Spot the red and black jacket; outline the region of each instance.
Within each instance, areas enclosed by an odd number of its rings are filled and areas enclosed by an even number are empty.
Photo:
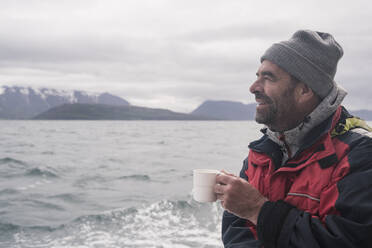
[[[261,192],[269,201],[264,204],[259,215],[257,226],[226,211],[224,213],[222,225],[222,237],[225,247],[261,247],[270,248],[309,247],[314,248],[327,247],[348,248],[372,247],[372,140],[370,129],[363,121],[350,115],[343,107],[339,107],[333,115],[316,127],[305,137],[304,145],[298,152],[282,166],[282,152],[279,145],[274,142],[265,135],[260,139],[249,144],[250,152],[239,175]]]

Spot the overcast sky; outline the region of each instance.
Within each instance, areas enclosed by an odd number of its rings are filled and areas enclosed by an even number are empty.
[[[249,86],[254,81],[261,54],[273,43],[288,39],[297,29],[310,29],[331,33],[344,48],[344,55],[339,64],[335,80],[349,92],[343,104],[352,109],[372,109],[372,12],[372,2],[367,0],[335,1],[314,0],[310,1],[193,0],[10,0],[0,0],[0,85],[43,87],[69,90],[74,89],[92,92],[108,92],[122,97],[134,105],[165,108],[183,112],[190,112],[205,100],[230,100],[248,103],[255,102],[249,91]]]

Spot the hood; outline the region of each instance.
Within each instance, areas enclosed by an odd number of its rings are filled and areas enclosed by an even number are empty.
[[[340,105],[347,93],[342,87],[336,85],[332,90],[328,96],[323,99],[320,103],[304,120],[301,124],[294,128],[290,130],[283,132],[274,132],[267,128],[266,135],[273,141],[282,147],[284,157],[282,162],[285,163],[288,159],[290,154],[296,154],[303,142],[304,137],[308,134],[309,131],[318,125],[332,115]],[[285,141],[284,143],[283,136]]]

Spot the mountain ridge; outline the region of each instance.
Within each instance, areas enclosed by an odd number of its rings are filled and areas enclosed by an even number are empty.
[[[198,107],[190,113],[194,114],[212,117],[215,118],[227,120],[253,120],[255,112],[256,107],[255,103],[248,104],[244,104],[240,102],[221,100],[223,101],[215,100],[206,100]]]
[[[104,104],[118,106],[127,106],[131,104],[124,99],[106,92],[104,93],[88,93],[84,91],[73,90],[69,91],[63,90],[59,90],[48,88],[42,88],[34,89],[30,87],[12,86],[14,87],[2,86],[0,88],[0,119],[29,119],[51,108],[68,103],[89,103]]]
[[[117,106],[102,104],[90,104],[74,103],[72,104],[65,104],[50,109],[34,117],[33,120],[216,120],[216,118],[207,117],[190,114],[174,112],[166,109],[157,109],[130,105],[126,106]]]

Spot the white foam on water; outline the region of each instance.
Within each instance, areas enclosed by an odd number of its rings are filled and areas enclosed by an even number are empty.
[[[28,184],[24,186],[20,186],[15,189],[22,191],[23,191],[31,189],[42,186],[48,184],[52,183],[52,181],[45,179],[41,179],[43,180],[38,180],[32,183]]]
[[[161,201],[136,210],[120,209],[106,212],[98,216],[86,216],[74,222],[62,229],[39,237],[35,236],[35,240],[30,240],[31,235],[23,235],[19,232],[17,240],[18,247],[48,247],[52,248],[69,247],[79,248],[92,247],[117,248],[121,247],[134,248],[138,247],[155,248],[189,248],[193,247],[208,248],[221,248],[222,244],[220,234],[222,209],[217,203],[200,205],[194,202],[181,202]]]

